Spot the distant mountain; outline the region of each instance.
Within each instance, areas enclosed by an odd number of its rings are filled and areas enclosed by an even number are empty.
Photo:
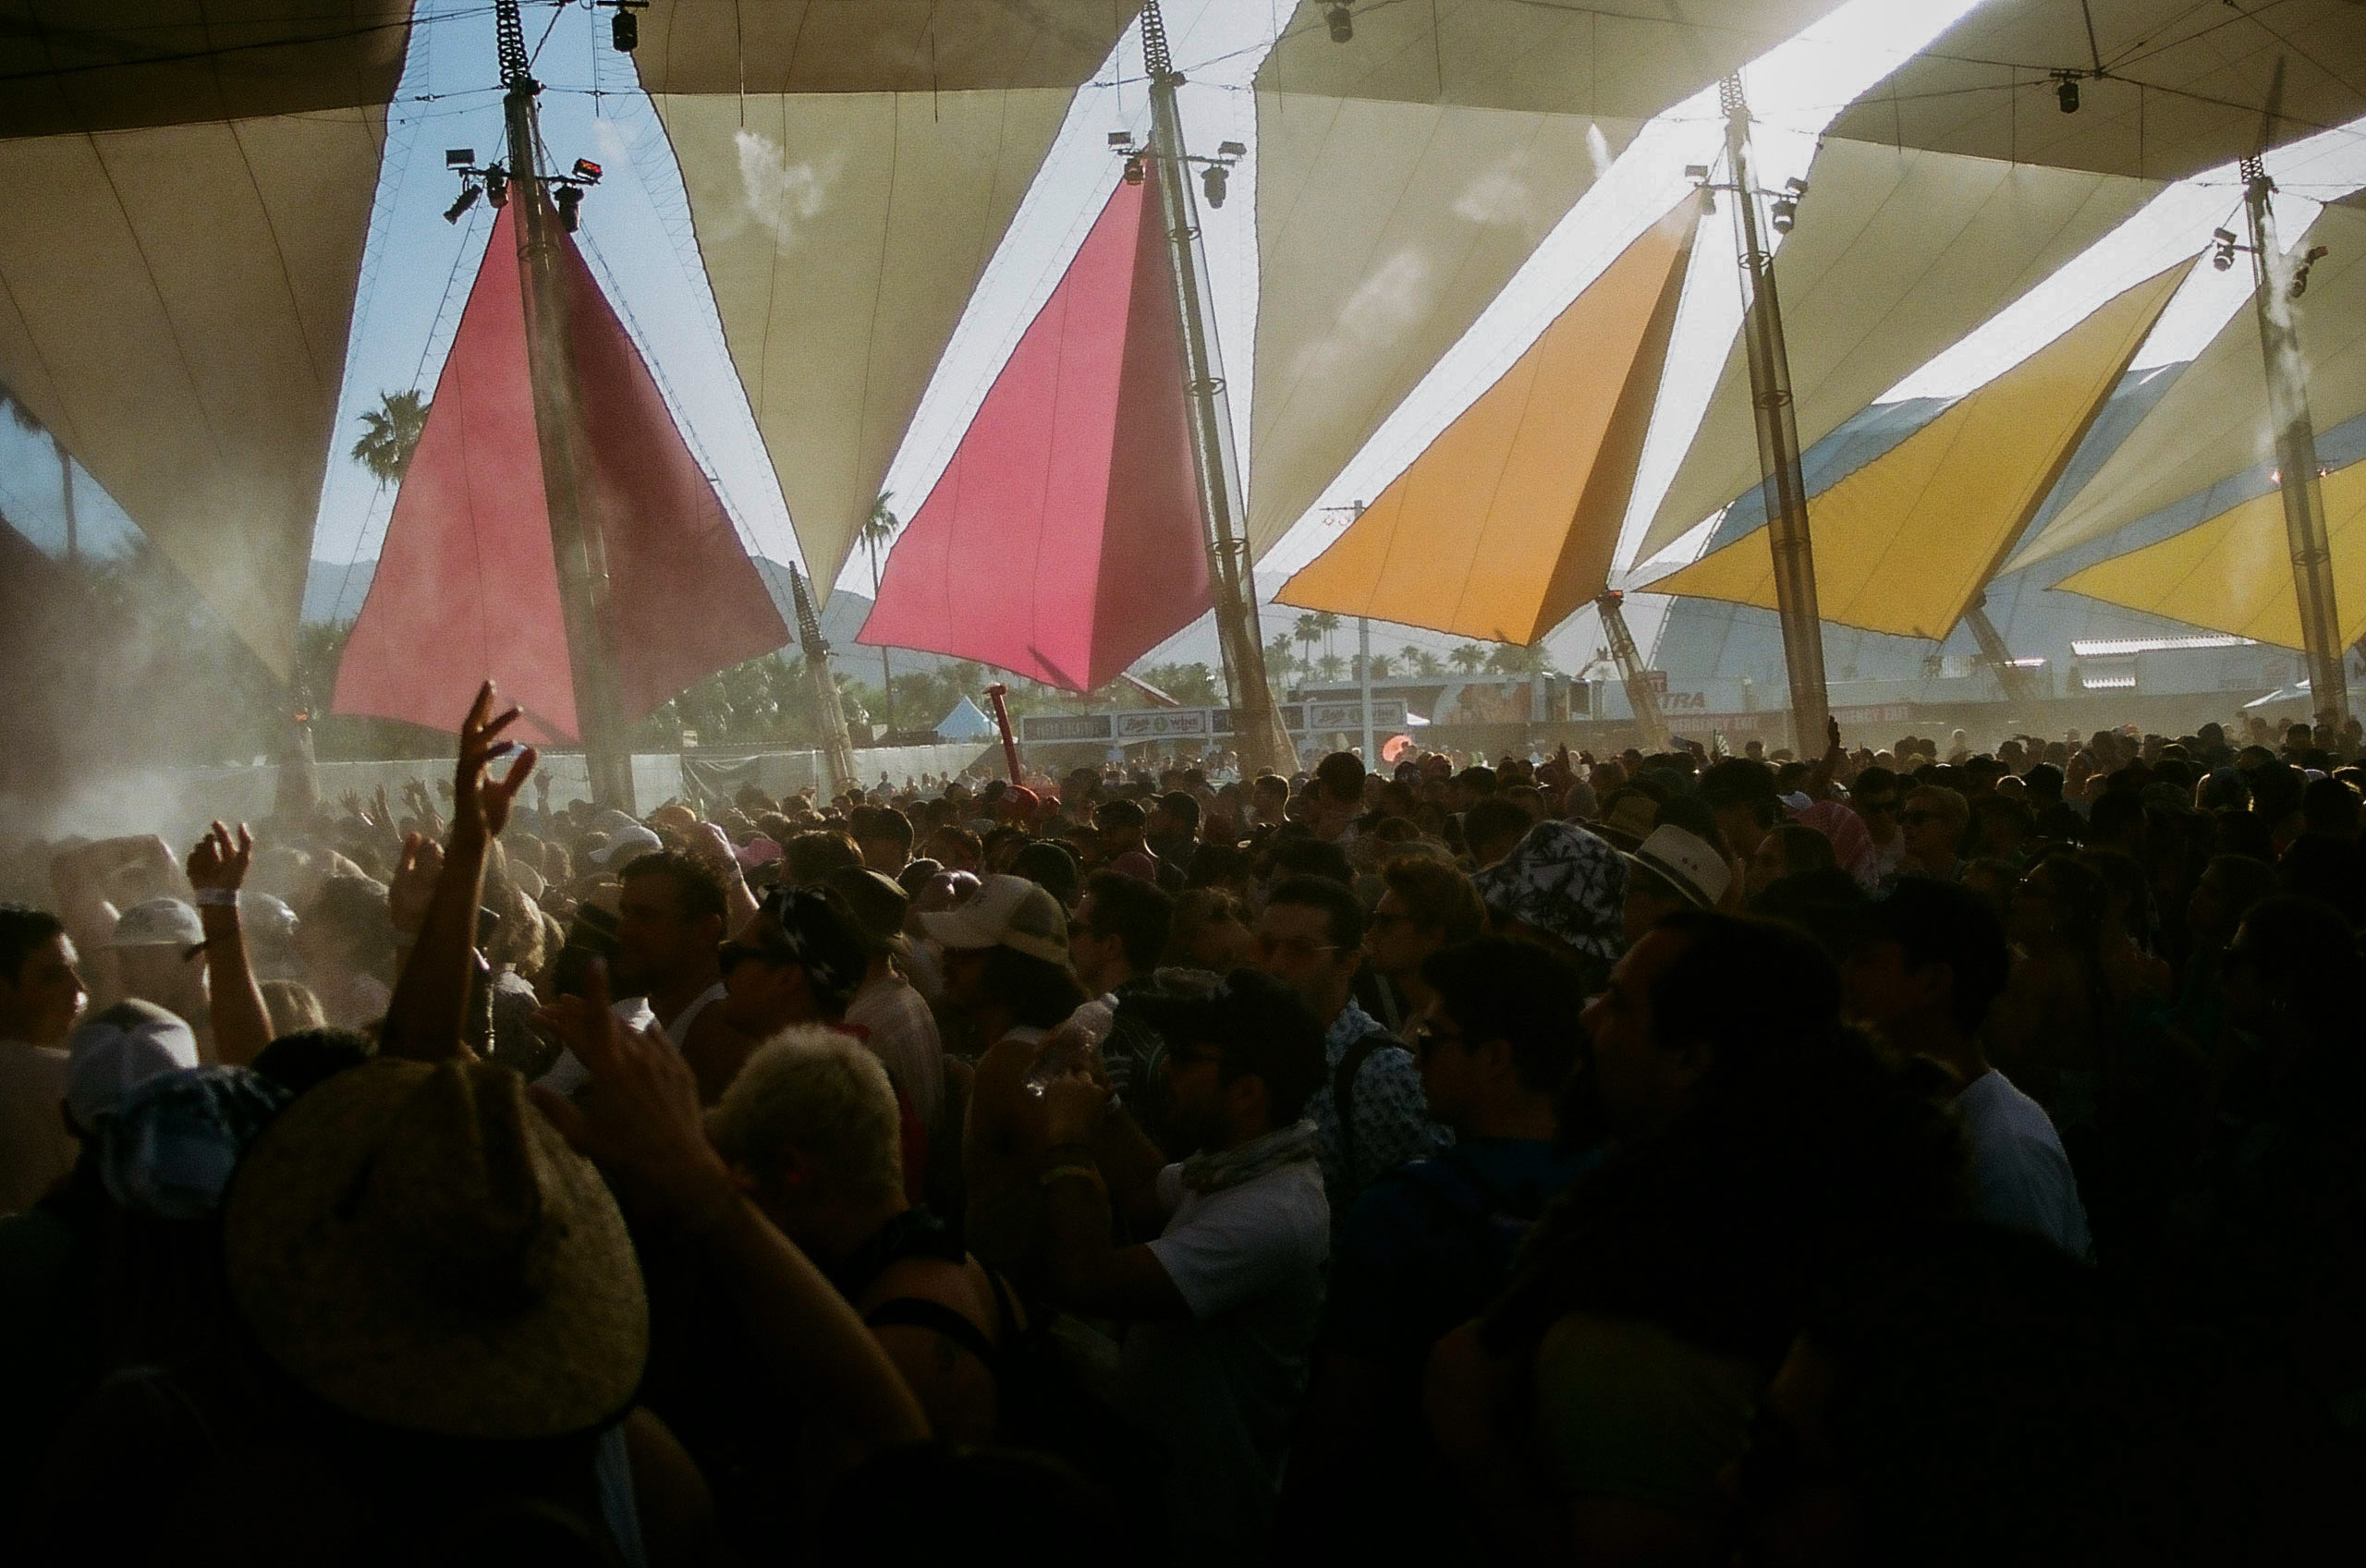
[[[359,614],[377,566],[376,560],[357,561],[352,565],[313,558],[309,564],[300,614],[305,624],[334,624],[352,621]],[[838,665],[858,679],[877,680],[880,650],[857,644],[856,638],[873,603],[866,597],[844,589],[834,595],[821,612],[822,629]],[[785,624],[795,629],[795,614],[787,567],[764,557],[753,558]],[[952,661],[936,654],[892,649],[887,657],[896,675],[933,673]]]

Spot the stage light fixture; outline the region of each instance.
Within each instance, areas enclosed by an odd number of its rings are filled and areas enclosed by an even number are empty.
[[[2056,95],[2061,112],[2067,114],[2076,114],[2080,106],[2080,92],[2077,72],[2063,71],[2055,73]]]
[[[571,172],[575,177],[588,184],[597,184],[604,172],[600,164],[587,159],[579,158],[573,164]]]
[[[1331,40],[1335,43],[1344,44],[1352,41],[1354,34],[1352,10],[1348,3],[1336,3],[1326,6],[1324,14]]]
[[[2215,245],[2211,259],[2214,268],[2222,273],[2230,269],[2234,260],[2237,237],[2231,231],[2222,227],[2213,231],[2213,236]]]
[[[475,153],[472,148],[446,149],[445,156],[447,168],[461,168],[472,165],[475,161]]]
[[[555,193],[554,199],[560,222],[565,231],[572,233],[577,231],[579,225],[579,210],[582,198],[581,188],[570,185],[561,185]]]
[[[638,47],[638,26],[637,19],[630,9],[619,7],[612,21],[612,43],[616,52],[630,54]]]
[[[470,184],[464,187],[460,194],[444,214],[445,221],[455,225],[479,200],[481,192],[477,185]]]
[[[1212,209],[1221,209],[1226,195],[1228,176],[1226,166],[1220,164],[1211,164],[1204,167],[1201,174],[1204,196]]]
[[[1124,179],[1128,185],[1141,185],[1145,176],[1145,164],[1140,153],[1128,157],[1124,165]]]
[[[506,169],[496,164],[486,171],[485,181],[486,194],[491,205],[496,210],[506,207],[508,195],[508,176]]]

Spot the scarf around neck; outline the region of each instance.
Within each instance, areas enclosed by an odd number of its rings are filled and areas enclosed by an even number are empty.
[[[1227,1149],[1198,1152],[1182,1162],[1181,1183],[1191,1191],[1209,1195],[1239,1185],[1288,1164],[1317,1159],[1318,1135],[1311,1119],[1302,1120]]]

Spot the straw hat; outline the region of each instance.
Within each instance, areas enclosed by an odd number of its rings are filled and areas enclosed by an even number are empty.
[[[516,1072],[475,1060],[430,1064],[384,1059],[340,1073],[297,1099],[245,1155],[228,1193],[224,1240],[234,1297],[263,1346],[303,1387],[346,1411],[383,1425],[448,1435],[507,1440],[554,1436],[595,1427],[633,1402],[648,1352],[648,1308],[638,1264],[620,1213],[599,1175],[528,1102]]]

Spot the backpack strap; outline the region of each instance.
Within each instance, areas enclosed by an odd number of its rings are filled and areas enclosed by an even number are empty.
[[[1393,1041],[1384,1031],[1374,1031],[1362,1036],[1349,1045],[1336,1069],[1333,1082],[1335,1109],[1339,1123],[1341,1162],[1350,1186],[1356,1182],[1358,1156],[1355,1124],[1355,1084],[1365,1064],[1379,1048]]]
[[[870,1327],[909,1326],[933,1331],[957,1344],[993,1370],[997,1368],[998,1349],[969,1318],[938,1301],[910,1296],[891,1299],[879,1305],[864,1315],[863,1321]]]

